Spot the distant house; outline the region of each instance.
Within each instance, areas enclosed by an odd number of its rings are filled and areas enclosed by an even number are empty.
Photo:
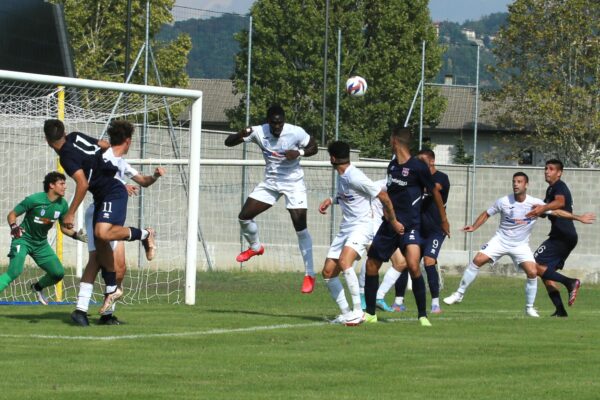
[[[233,89],[233,81],[225,79],[190,79],[189,89],[200,90],[203,92],[202,128],[209,130],[229,130],[229,124],[225,112],[229,109],[235,108],[239,104],[242,94],[234,94]],[[182,124],[188,124],[190,119],[190,110],[188,109],[180,115],[179,119]]]
[[[475,90],[471,88],[452,85],[452,77],[448,75],[445,79],[445,85],[440,87],[441,94],[447,101],[446,109],[435,126],[424,126],[423,131],[423,140],[428,140],[435,145],[436,161],[440,164],[453,164],[454,156],[457,142],[462,139],[466,153],[471,156],[473,152],[475,109]],[[519,134],[506,129],[498,128],[490,111],[497,109],[497,105],[489,101],[485,101],[480,98],[478,115],[477,156],[477,164],[514,165],[518,164],[533,165],[538,165],[540,162],[525,144],[518,140]],[[190,88],[204,91],[202,129],[217,130],[230,130],[226,116],[225,110],[236,107],[241,99],[242,95],[233,93],[233,82],[229,80],[217,79],[190,79]],[[189,110],[180,115],[180,122],[189,123]],[[514,156],[520,154],[522,159]]]

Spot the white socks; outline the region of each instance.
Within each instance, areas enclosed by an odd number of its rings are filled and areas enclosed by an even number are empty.
[[[466,269],[463,274],[459,287],[457,291],[459,294],[463,295],[468,287],[476,278],[480,269],[471,261]]]
[[[76,309],[85,312],[87,312],[89,308],[89,303],[92,295],[93,289],[93,284],[81,282],[78,294],[78,297]]]
[[[258,236],[258,227],[254,220],[238,220],[241,228],[242,233],[244,237],[248,242],[251,249],[256,251],[260,249],[260,242]]]
[[[307,229],[304,230],[296,232],[298,238],[299,248],[304,262],[305,270],[305,275],[315,277],[313,260],[312,239]]]
[[[338,277],[328,279],[324,279],[325,282],[329,290],[331,296],[338,305],[342,314],[346,314],[350,311],[349,307],[342,284]]]
[[[139,240],[144,240],[148,238],[149,234],[148,230],[144,229],[142,229],[141,232],[141,239]]]
[[[363,262],[362,262],[360,271],[359,276],[359,283],[361,291],[361,293],[364,293],[365,280],[366,272],[366,260],[367,258],[365,257]]]
[[[362,311],[360,295],[359,284],[358,278],[353,268],[351,267],[343,271],[344,276],[352,299],[354,311]]]
[[[394,303],[398,305],[404,304],[403,303],[404,297],[397,296],[399,297],[395,297],[395,299]]]
[[[532,279],[528,278],[527,278],[525,287],[526,303],[526,307],[533,307],[536,296],[537,290],[537,277]]]
[[[376,297],[377,300],[384,299],[386,294],[394,285],[397,279],[400,277],[401,273],[392,267],[389,267],[385,275],[382,282],[379,286]]]

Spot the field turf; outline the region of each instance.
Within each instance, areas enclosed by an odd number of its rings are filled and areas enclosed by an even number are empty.
[[[153,304],[119,305],[116,315],[127,323],[120,326],[94,326],[82,328],[71,325],[69,315],[74,306],[0,306],[1,380],[0,399],[294,399],[503,399],[600,399],[600,305],[600,286],[584,284],[575,305],[569,309],[569,318],[549,318],[552,308],[540,281],[537,303],[541,319],[524,317],[524,279],[481,276],[474,284],[461,304],[443,307],[443,314],[429,317],[434,327],[426,328],[417,325],[413,293],[407,292],[408,311],[404,313],[380,313],[381,323],[356,327],[332,326],[323,321],[325,317],[334,317],[337,310],[319,277],[314,294],[300,295],[301,275],[292,273],[200,273],[196,306]],[[456,287],[458,277],[447,277],[443,297]],[[91,308],[92,324],[97,320],[96,308]]]

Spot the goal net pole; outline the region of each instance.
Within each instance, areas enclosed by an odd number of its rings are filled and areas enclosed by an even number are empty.
[[[189,187],[188,194],[187,242],[186,246],[185,303],[189,305],[195,304],[195,288],[197,253],[199,188],[200,184],[200,157],[202,105],[202,92],[195,90],[149,86],[134,84],[91,80],[4,70],[0,70],[0,79],[34,83],[47,85],[72,87],[86,89],[96,89],[141,94],[187,98],[193,100],[190,129]]]

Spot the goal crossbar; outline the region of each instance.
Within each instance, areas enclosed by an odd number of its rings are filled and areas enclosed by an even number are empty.
[[[195,240],[187,240],[186,250],[185,285],[185,303],[191,305],[195,304],[197,249],[198,225],[199,219],[198,205],[199,201],[201,132],[202,104],[203,91],[154,86],[82,79],[58,76],[28,73],[4,70],[0,70],[0,80],[28,82],[41,84],[90,89],[97,89],[131,93],[185,98],[193,100],[191,111],[190,136],[189,180],[188,201],[187,237]]]

